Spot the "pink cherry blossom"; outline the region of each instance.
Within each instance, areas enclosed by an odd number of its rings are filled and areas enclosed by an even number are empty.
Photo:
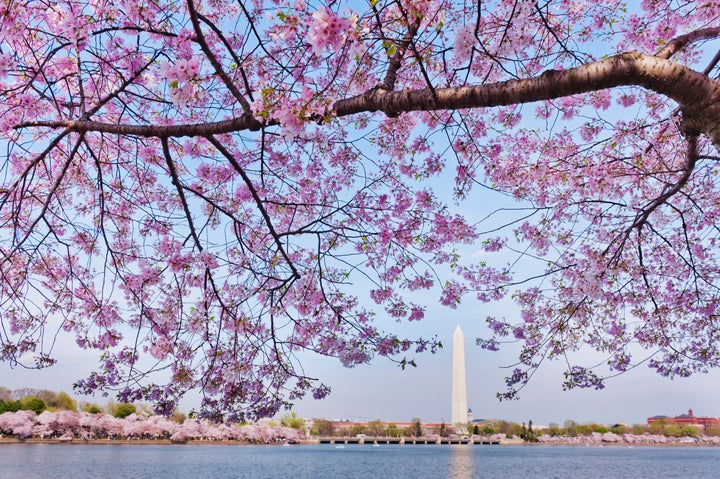
[[[644,363],[666,376],[685,376],[719,366],[718,321],[720,270],[716,165],[720,141],[717,73],[711,46],[720,35],[718,2],[642,2],[566,0],[541,4],[509,1],[465,2],[432,0],[352,2],[259,0],[244,4],[222,0],[151,3],[136,0],[44,3],[32,0],[0,5],[0,134],[4,146],[0,190],[0,360],[10,365],[44,368],[57,362],[56,334],[70,336],[79,347],[98,352],[97,368],[76,382],[79,392],[114,392],[123,401],[149,401],[158,413],[169,414],[188,391],[200,389],[202,418],[243,420],[272,415],[305,395],[325,398],[331,386],[307,374],[298,359],[304,351],[331,357],[350,367],[387,355],[403,365],[415,363],[406,353],[436,350],[436,340],[401,338],[396,322],[423,320],[433,301],[452,309],[474,301],[514,303],[505,316],[487,318],[488,332],[477,344],[493,350],[518,341],[522,350],[501,397],[513,397],[544,361],[562,358],[567,364],[564,387],[604,387],[606,378]],[[18,431],[49,433],[64,424],[66,434],[119,435],[156,436],[228,438],[240,432],[196,421],[175,429],[138,416],[127,425],[110,418],[47,416],[37,423],[18,422]],[[587,347],[606,355],[600,365],[582,363],[573,353]],[[255,441],[265,441],[266,430],[249,430]]]

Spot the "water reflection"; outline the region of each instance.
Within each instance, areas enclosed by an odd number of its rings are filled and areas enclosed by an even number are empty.
[[[475,471],[474,460],[473,447],[469,445],[452,445],[451,448],[451,452],[449,460],[449,479],[466,479],[474,476],[474,469]]]

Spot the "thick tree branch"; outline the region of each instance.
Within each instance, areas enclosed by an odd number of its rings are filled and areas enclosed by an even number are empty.
[[[338,101],[334,104],[336,115],[341,117],[363,112],[384,111],[401,112],[457,109],[502,106],[554,99],[567,96],[621,86],[642,86],[667,96],[683,104],[695,104],[708,94],[720,89],[720,83],[680,65],[654,57],[637,53],[625,53],[596,62],[563,71],[551,70],[533,78],[481,85],[435,89],[436,98],[429,89],[394,91],[390,92],[380,89],[375,89],[348,99]],[[688,82],[692,82],[701,88],[700,92],[688,87]],[[684,80],[680,85],[678,80]]]
[[[716,120],[719,107],[715,105],[720,97],[720,82],[673,62],[652,56],[636,53],[624,53],[600,61],[561,71],[551,70],[533,78],[481,85],[436,89],[410,90],[388,92],[382,89],[374,89],[360,95],[336,102],[334,106],[337,117],[347,116],[362,112],[383,111],[391,115],[411,111],[452,110],[470,108],[502,106],[554,99],[582,93],[623,86],[637,86],[647,88],[677,101],[683,111],[688,132],[704,133],[711,138],[716,147],[720,147],[720,126]]]
[[[131,136],[164,138],[190,136],[203,136],[214,135],[239,131],[258,131],[264,126],[269,126],[277,124],[277,122],[262,123],[250,115],[243,115],[232,119],[216,122],[169,125],[162,126],[158,125],[142,125],[107,123],[83,120],[37,121],[20,123],[14,128],[40,127],[57,129],[62,127],[68,131],[85,132],[99,132]]]
[[[653,56],[636,53],[624,53],[600,61],[561,71],[551,70],[532,78],[480,85],[434,89],[392,91],[376,88],[357,96],[334,102],[335,116],[342,117],[364,112],[383,111],[390,115],[414,111],[451,110],[470,108],[503,106],[547,100],[622,86],[636,86],[643,87],[669,97],[678,103],[683,113],[685,129],[688,134],[705,134],[720,149],[720,86],[720,82],[674,62]],[[15,128],[34,127],[62,128],[80,132],[95,131],[144,137],[208,136],[244,130],[257,131],[263,127],[279,123],[275,119],[264,124],[248,114],[228,120],[208,123],[163,126],[115,124],[78,120],[21,123]]]

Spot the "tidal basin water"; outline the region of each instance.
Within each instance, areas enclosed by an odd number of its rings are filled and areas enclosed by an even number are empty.
[[[720,448],[703,447],[541,446],[403,445],[346,445],[343,449],[332,445],[258,446],[218,445],[90,445],[2,444],[0,448],[0,479],[53,479],[58,478],[91,479],[103,478],[202,479],[263,478],[274,479],[373,479],[396,478],[401,479],[530,478],[626,478],[720,478]]]

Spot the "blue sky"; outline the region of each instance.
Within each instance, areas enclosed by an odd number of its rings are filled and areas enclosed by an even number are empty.
[[[547,363],[522,392],[518,401],[500,402],[495,397],[496,392],[503,389],[505,370],[500,368],[512,361],[511,353],[483,351],[472,343],[473,334],[482,332],[478,322],[469,317],[459,318],[446,315],[439,336],[446,347],[437,354],[420,356],[418,368],[403,371],[385,360],[379,359],[372,364],[347,370],[329,361],[317,361],[316,370],[324,372],[333,388],[332,396],[322,401],[303,400],[295,408],[299,415],[306,417],[326,417],[334,419],[379,419],[391,421],[407,421],[416,416],[426,422],[449,421],[451,405],[451,388],[452,334],[455,324],[461,324],[465,333],[468,403],[476,418],[498,418],[520,422],[532,419],[535,424],[561,423],[568,418],[582,423],[591,422],[608,423],[623,422],[630,424],[644,423],[647,417],[658,414],[678,415],[692,408],[696,415],[719,416],[718,405],[720,397],[720,372],[673,380],[661,377],[644,366],[609,381],[604,391],[584,390],[562,391],[562,371],[558,363]]]

